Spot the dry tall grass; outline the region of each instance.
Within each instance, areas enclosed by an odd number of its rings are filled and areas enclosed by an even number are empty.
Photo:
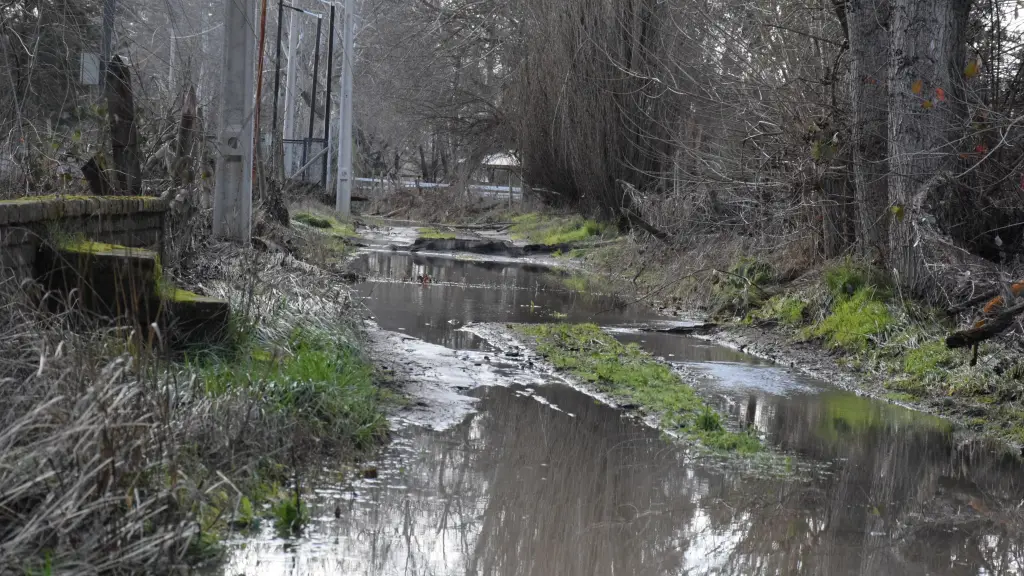
[[[33,284],[0,280],[0,523],[0,573],[166,573],[178,570],[212,552],[211,522],[228,531],[246,493],[261,483],[287,485],[293,474],[321,454],[355,450],[348,438],[317,437],[317,430],[299,414],[270,404],[264,393],[267,383],[209,394],[201,366],[156,353],[158,336],[151,347],[121,329],[83,329],[82,320],[71,313],[56,316],[34,305]],[[318,271],[296,261],[293,265],[224,247],[211,253],[231,265],[217,267],[210,291],[231,299],[239,320],[235,329],[272,351],[296,326],[329,331],[338,342],[354,342],[354,316],[344,288],[324,280]],[[278,477],[268,479],[267,470],[277,470]]]

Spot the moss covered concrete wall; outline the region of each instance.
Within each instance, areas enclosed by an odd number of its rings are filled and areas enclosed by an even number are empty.
[[[48,239],[84,238],[89,240],[152,250],[161,253],[164,236],[164,218],[170,203],[170,197],[144,197],[42,196],[0,201],[0,277],[26,278],[32,275],[40,246]]]

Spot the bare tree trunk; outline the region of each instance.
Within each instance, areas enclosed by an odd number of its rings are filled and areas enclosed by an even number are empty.
[[[184,95],[182,111],[176,143],[176,157],[173,176],[176,185],[180,185],[192,183],[194,179],[194,153],[197,128],[197,109],[198,105],[194,86],[189,86]]]
[[[850,75],[853,116],[852,120],[853,160],[857,217],[857,238],[865,252],[877,249],[883,254],[887,239],[888,217],[888,164],[886,160],[888,129],[888,107],[886,83],[888,59],[889,33],[887,29],[890,9],[888,0],[845,0],[845,21],[851,55]]]
[[[119,56],[112,59],[108,66],[106,81],[106,94],[108,102],[108,111],[111,127],[113,161],[117,179],[119,193],[127,195],[141,195],[141,161],[138,144],[138,131],[135,121],[134,100],[131,84],[130,71],[126,63]]]
[[[926,243],[920,228],[932,226],[928,207],[930,195],[948,190],[948,179],[936,177],[956,168],[956,139],[963,133],[965,111],[962,72],[965,61],[965,38],[970,6],[970,0],[892,0],[889,78],[889,152],[890,160],[889,195],[893,217],[889,233],[889,258],[901,284],[913,293],[924,293],[928,288],[924,261]]]

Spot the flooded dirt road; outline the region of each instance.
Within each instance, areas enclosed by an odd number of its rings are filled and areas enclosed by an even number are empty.
[[[829,574],[1019,574],[1024,572],[1023,510],[1024,474],[1018,457],[982,442],[959,442],[948,422],[847,392],[791,371],[712,344],[682,336],[635,332],[636,324],[668,320],[640,307],[619,308],[614,297],[581,294],[568,289],[560,276],[543,268],[374,251],[355,264],[369,279],[357,289],[378,326],[425,364],[439,357],[429,384],[465,401],[449,422],[426,422],[396,414],[394,440],[376,463],[378,478],[320,485],[312,499],[312,522],[301,538],[279,538],[268,524],[257,536],[235,541],[224,574],[492,575]],[[467,323],[595,321],[671,363],[729,418],[733,427],[752,426],[779,455],[748,459],[702,455],[572,388],[534,366],[528,355],[487,342]]]

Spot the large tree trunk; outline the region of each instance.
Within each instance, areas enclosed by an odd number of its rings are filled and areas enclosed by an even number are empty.
[[[970,5],[970,0],[891,0],[889,86],[889,196],[892,212],[889,234],[889,259],[900,283],[913,293],[922,293],[928,290],[925,263],[927,243],[920,230],[933,225],[927,206],[936,199],[930,195],[943,193],[950,184],[947,176],[956,168],[957,157],[956,142],[964,129],[965,104],[962,73],[965,62],[965,35]]]
[[[852,124],[853,158],[857,220],[857,239],[865,253],[884,252],[887,244],[888,212],[888,164],[886,160],[888,131],[888,107],[886,81],[889,56],[889,33],[887,29],[889,14],[889,0],[845,0],[845,20],[851,55],[850,75],[853,112]]]

